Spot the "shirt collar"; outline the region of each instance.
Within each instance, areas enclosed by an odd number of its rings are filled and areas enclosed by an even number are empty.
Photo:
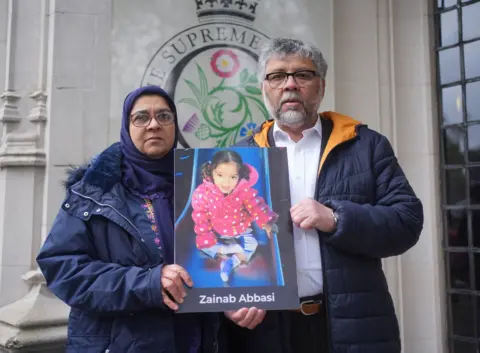
[[[315,125],[313,127],[303,131],[303,136],[308,138],[309,137],[313,135],[311,134],[317,134],[321,139],[322,135],[322,127],[320,118],[318,118]],[[291,140],[287,133],[280,129],[277,123],[278,122],[275,122],[273,128],[273,137],[275,141],[276,142],[282,140]]]

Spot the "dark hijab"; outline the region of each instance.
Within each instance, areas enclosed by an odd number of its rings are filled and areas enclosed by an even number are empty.
[[[128,94],[124,101],[121,132],[121,146],[124,157],[124,183],[133,191],[143,197],[154,198],[173,192],[174,154],[178,139],[178,125],[176,108],[173,101],[164,90],[157,86],[146,86],[137,89]],[[163,97],[167,102],[175,117],[175,139],[172,148],[164,157],[157,159],[150,158],[139,151],[134,144],[129,134],[130,114],[133,106],[138,98],[144,95],[157,95]]]
[[[163,255],[167,263],[173,263],[173,200],[174,150],[176,148],[178,139],[178,125],[176,108],[173,101],[164,90],[157,86],[146,86],[137,89],[128,94],[124,101],[120,142],[123,155],[123,183],[131,192],[140,197],[150,199],[153,204],[157,226],[163,246]],[[130,136],[129,130],[131,110],[137,99],[144,95],[157,95],[163,97],[167,102],[171,110],[175,116],[175,137],[173,145],[166,155],[161,158],[155,159],[147,156],[139,151],[134,144]]]

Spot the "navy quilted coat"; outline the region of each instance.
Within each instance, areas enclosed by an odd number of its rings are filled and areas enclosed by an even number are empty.
[[[67,353],[176,353],[173,324],[173,312],[164,305],[161,293],[160,275],[164,259],[157,253],[153,254],[142,239],[147,230],[138,228],[132,221],[132,215],[126,202],[126,191],[121,182],[121,150],[118,143],[108,148],[96,158],[88,168],[79,169],[73,172],[67,184],[67,195],[50,233],[37,258],[38,263],[52,292],[71,307],[68,328]],[[203,353],[220,353],[218,342],[219,319],[217,314],[204,314],[201,319],[204,323],[202,335]]]
[[[402,254],[417,242],[423,226],[423,210],[421,202],[416,196],[399,165],[389,142],[385,137],[350,118],[333,112],[321,113],[323,143],[315,199],[321,203],[336,210],[340,216],[337,230],[332,234],[319,232],[324,275],[324,285],[329,333],[330,353],[400,353],[401,349],[398,324],[392,300],[382,268],[381,259]],[[235,342],[231,351],[246,353],[261,353],[265,352],[292,353],[283,340],[286,332],[282,312],[274,311],[268,313],[263,323],[253,330],[243,329],[229,325]],[[268,147],[274,145],[272,134],[273,121],[267,121],[254,134],[238,145]]]

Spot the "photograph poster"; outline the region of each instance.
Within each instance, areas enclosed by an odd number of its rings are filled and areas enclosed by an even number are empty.
[[[202,148],[198,149],[180,149],[175,151],[175,263],[185,268],[192,278],[194,285],[187,290],[187,295],[178,312],[215,312],[254,306],[258,308],[274,310],[294,309],[299,307],[292,224],[290,216],[291,203],[290,198],[287,153],[286,148]]]

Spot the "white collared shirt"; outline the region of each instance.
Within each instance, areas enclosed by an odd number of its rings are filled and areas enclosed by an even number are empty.
[[[287,147],[290,188],[292,206],[307,198],[313,198],[317,181],[317,174],[320,156],[322,137],[322,126],[319,118],[314,127],[308,129],[303,132],[303,138],[296,143],[283,131],[278,127],[277,123],[274,124],[273,137],[277,147]],[[297,280],[299,296],[301,297],[314,295],[323,292],[323,284],[322,269],[319,236],[316,229],[304,230],[294,225],[294,241],[297,269]]]

